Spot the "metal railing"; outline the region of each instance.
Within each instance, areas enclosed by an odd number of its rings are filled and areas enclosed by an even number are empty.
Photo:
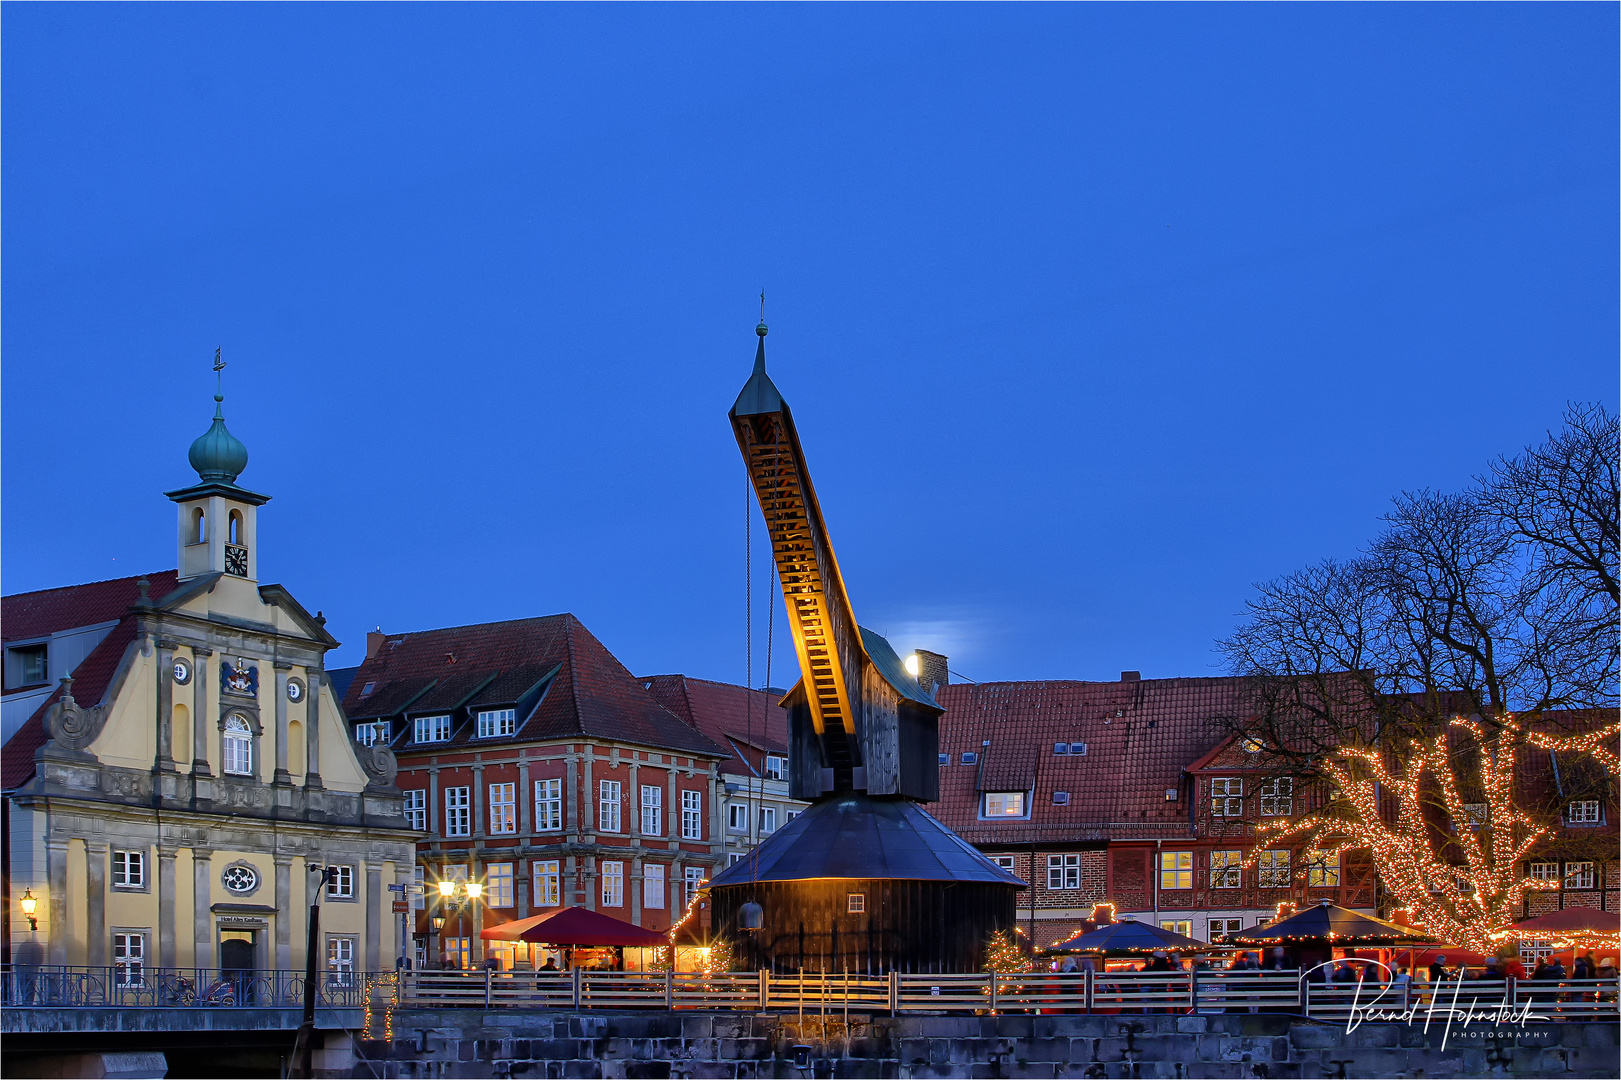
[[[1227,971],[852,975],[743,972],[492,971],[480,969],[385,973],[324,973],[317,991],[319,1008],[377,1008],[649,1009],[723,1011],[943,1013],[987,1012],[1145,1014],[1285,1013],[1335,1021],[1350,1020],[1354,1010],[1367,1021],[1474,1015],[1507,1023],[1618,1019],[1621,979],[1533,981],[1512,978],[1436,984],[1380,982],[1343,983],[1310,981],[1296,972]],[[0,969],[1,1004],[9,1008],[297,1008],[303,1004],[304,979],[301,971],[221,972],[217,970],[41,967]]]

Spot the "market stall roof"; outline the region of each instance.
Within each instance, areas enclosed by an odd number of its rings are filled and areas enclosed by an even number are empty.
[[[490,927],[481,932],[481,939],[519,941],[557,945],[588,946],[660,947],[670,943],[663,933],[642,928],[621,920],[577,906]]]
[[[1520,937],[1562,937],[1574,935],[1584,935],[1613,937],[1621,934],[1621,913],[1583,907],[1563,909],[1515,923],[1512,928]]]
[[[1117,952],[1192,951],[1210,949],[1209,944],[1173,931],[1128,919],[1079,934],[1046,951],[1054,952],[1111,951]]]
[[[1313,939],[1327,940],[1339,943],[1392,944],[1417,944],[1433,942],[1433,938],[1413,928],[1358,913],[1325,901],[1319,904],[1270,925],[1230,934],[1225,938],[1228,944],[1256,944]]]

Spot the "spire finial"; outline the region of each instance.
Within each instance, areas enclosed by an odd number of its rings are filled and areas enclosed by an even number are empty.
[[[760,295],[761,313],[761,320],[755,329],[759,339],[755,361],[754,372],[762,375],[765,371],[765,363],[764,340],[768,332],[768,328],[764,320],[765,293],[763,288]]]
[[[223,403],[222,374],[223,370],[226,366],[226,362],[222,358],[222,347],[217,347],[212,369],[216,374],[217,381],[215,399],[217,404],[216,415],[222,415],[221,407],[219,403]]]

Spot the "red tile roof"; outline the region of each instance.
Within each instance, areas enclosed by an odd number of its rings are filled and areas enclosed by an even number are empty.
[[[476,739],[466,713],[453,713],[451,742],[422,747],[396,740],[400,752],[444,752],[445,748],[588,736],[715,757],[725,755],[714,743],[677,716],[666,710],[572,614],[566,614],[390,635],[356,673],[343,702],[350,719],[390,717],[519,704],[544,690],[530,715],[518,717],[519,730],[506,739]]]
[[[1240,707],[1241,678],[1225,677],[1108,682],[1061,681],[953,684],[941,688],[937,696],[947,711],[940,719],[940,749],[952,763],[941,767],[941,799],[930,811],[965,838],[978,844],[1077,841],[1188,835],[1189,802],[1181,780],[1184,768],[1210,751],[1225,735],[1214,720]],[[1034,789],[1029,820],[983,821],[979,815],[981,791]],[[1054,743],[1085,743],[1086,755],[1055,755]],[[960,764],[964,751],[981,755],[978,765]],[[1053,792],[1068,793],[1067,805],[1053,805]],[[1177,802],[1165,802],[1165,789],[1178,789]]]
[[[135,637],[135,619],[129,610],[139,597],[138,576],[22,594],[0,598],[0,619],[4,620],[5,640],[27,639],[117,619],[121,620],[72,672],[74,700],[85,706],[101,704],[126,649]],[[30,781],[34,773],[34,754],[47,740],[43,719],[50,706],[60,698],[60,686],[50,694],[6,744],[0,755],[0,789],[11,791]],[[149,595],[155,602],[177,588],[177,571],[170,570],[144,575],[150,582]]]
[[[781,692],[754,690],[738,685],[698,679],[682,675],[643,676],[639,681],[661,705],[693,726],[711,740],[735,754],[743,754],[756,772],[763,769],[763,752],[788,754],[787,713],[777,705]]]

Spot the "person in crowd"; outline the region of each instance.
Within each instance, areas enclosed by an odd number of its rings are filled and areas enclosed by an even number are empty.
[[[559,970],[555,957],[548,956],[545,962],[539,970],[555,972]]]
[[[1551,955],[1538,969],[1540,975],[1534,974],[1532,980],[1556,985],[1568,978],[1568,974],[1557,955]],[[1556,989],[1538,989],[1533,995],[1533,1000],[1538,1003],[1547,1006],[1551,1009],[1555,1008],[1560,996]]]
[[[1411,974],[1406,966],[1398,966],[1391,982],[1391,992],[1395,1000],[1404,1004],[1411,1004],[1413,980]]]
[[[1495,956],[1490,956],[1485,959],[1484,969],[1478,976],[1479,981],[1491,981],[1500,982],[1504,981],[1504,976],[1499,958]]]
[[[1338,984],[1348,984],[1358,982],[1358,977],[1356,971],[1348,959],[1342,959],[1336,964],[1331,977],[1331,982]]]
[[[1618,976],[1615,958],[1607,956],[1598,962],[1596,977],[1601,980],[1606,980],[1609,985],[1600,987],[1599,991],[1595,998],[1600,1001],[1611,1001],[1616,999],[1617,993],[1615,982]]]
[[[1438,988],[1439,984],[1447,980],[1450,974],[1446,966],[1446,955],[1438,955],[1428,968],[1429,981],[1433,987]]]
[[[1298,965],[1287,956],[1286,951],[1282,946],[1273,947],[1267,960],[1260,965],[1261,970],[1272,971],[1281,971],[1298,970]]]

